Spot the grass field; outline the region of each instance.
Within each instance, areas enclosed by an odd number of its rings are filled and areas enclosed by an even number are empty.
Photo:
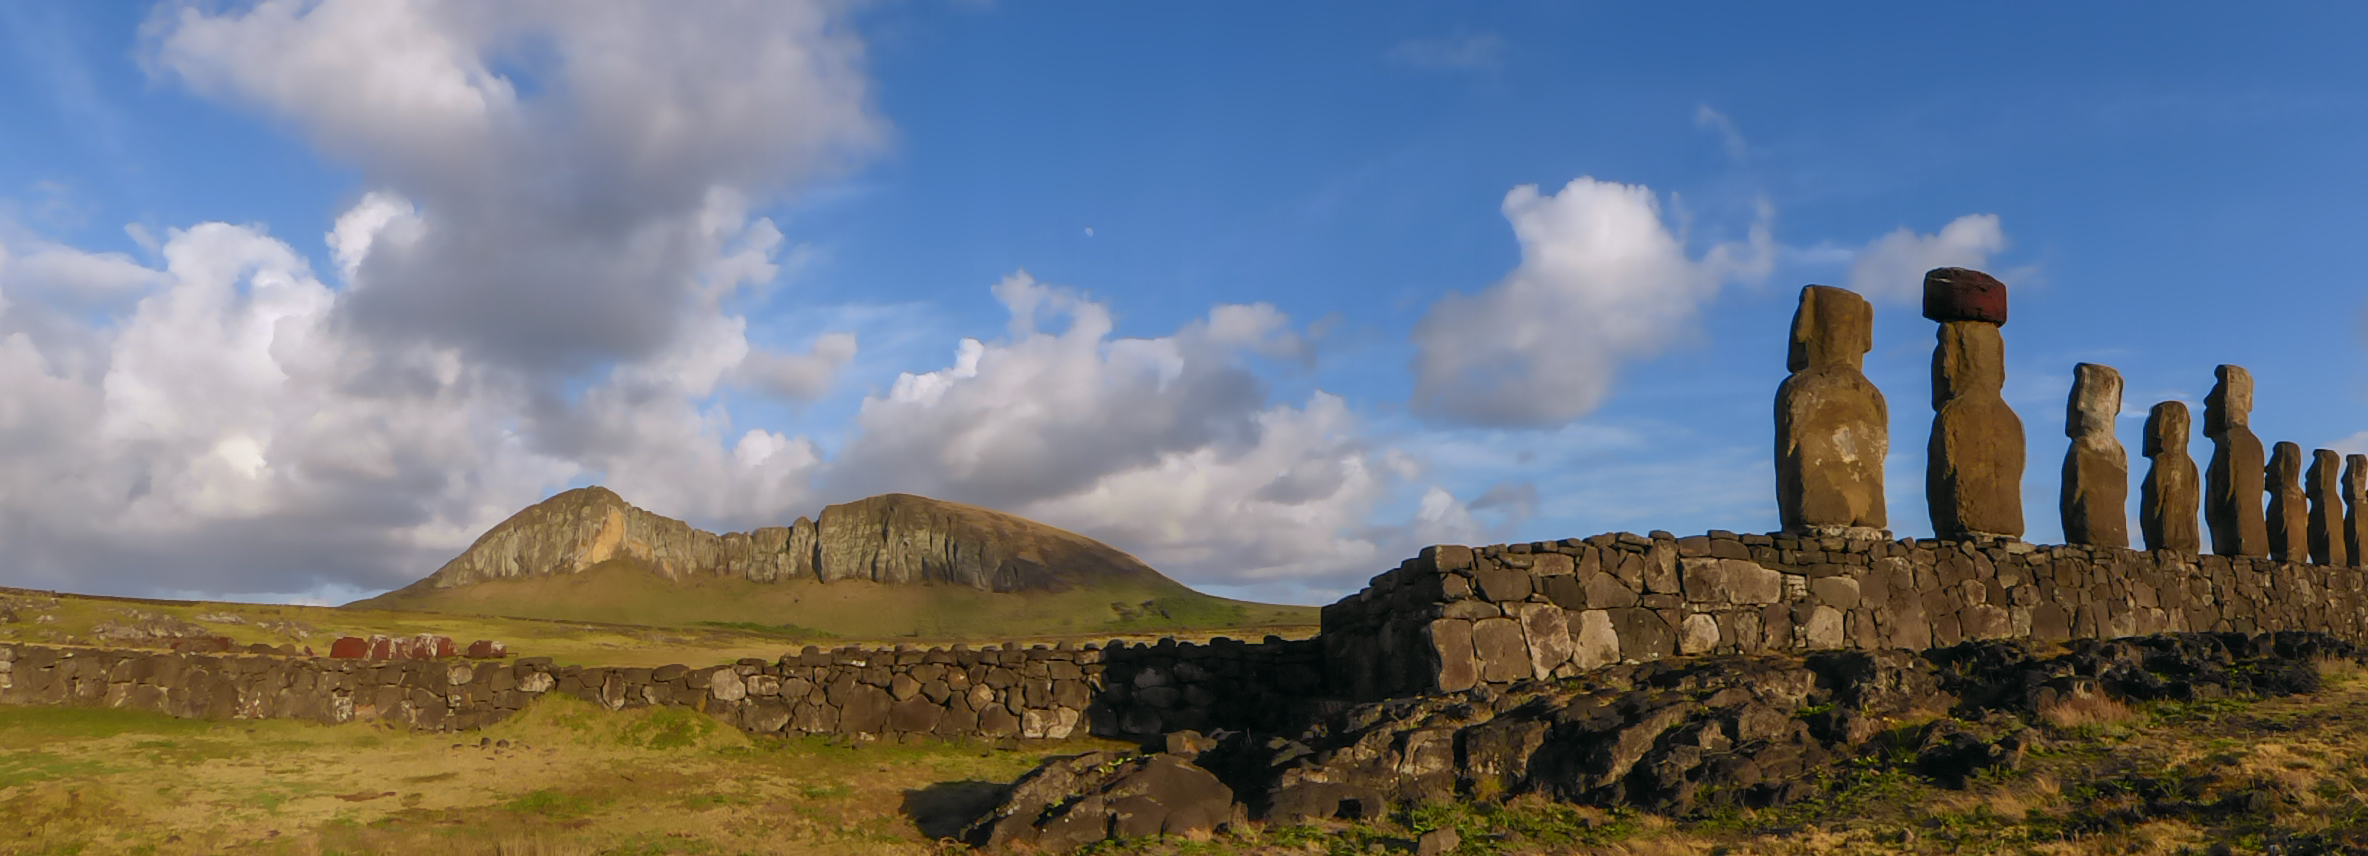
[[[1107,593],[1042,601],[940,586],[897,587],[865,583],[805,584],[779,587],[715,581],[690,584],[712,586],[717,600],[749,604],[741,610],[702,611],[670,606],[664,591],[642,592],[639,587],[666,583],[652,575],[627,576],[607,589],[642,594],[647,609],[636,614],[631,597],[619,597],[613,616],[617,622],[264,604],[110,599],[0,589],[0,640],[50,644],[163,645],[165,638],[133,638],[152,629],[230,637],[238,643],[292,644],[326,654],[330,642],[341,636],[440,634],[464,643],[476,639],[502,640],[519,656],[548,656],[562,664],[632,666],[724,664],[744,657],[772,659],[806,645],[893,644],[1146,640],[1168,635],[1190,640],[1222,635],[1253,639],[1272,633],[1300,639],[1316,632],[1312,608],[1242,604],[1213,598],[1126,603],[1115,609]],[[796,598],[791,609],[768,611],[766,597]],[[923,631],[910,616],[948,616]]]
[[[413,734],[370,725],[323,726],[281,721],[209,723],[127,712],[60,708],[0,708],[0,853],[518,854],[689,853],[909,854],[934,852],[930,834],[973,807],[994,782],[1009,781],[1050,753],[1086,751],[1101,744],[1074,742],[1017,749],[956,742],[846,746],[811,738],[755,740],[695,711],[656,709],[617,713],[555,695],[501,725],[463,735]]]
[[[0,853],[823,854],[952,854],[967,848],[937,840],[1040,758],[1112,745],[1087,740],[1017,747],[941,741],[854,747],[817,739],[750,738],[699,714],[673,710],[613,712],[554,696],[507,723],[466,735],[413,734],[370,725],[319,726],[287,722],[204,723],[122,712],[48,708],[0,709]],[[1534,800],[1420,807],[1380,821],[1285,828],[1252,827],[1198,839],[1112,842],[1092,849],[1101,854],[1391,854],[1409,852],[1422,832],[1452,827],[1464,841],[1455,854],[2065,854],[2352,853],[2368,847],[2368,683],[2350,663],[2328,665],[2329,688],[2317,695],[2262,701],[2073,706],[2044,712],[2047,742],[2019,772],[1985,774],[1964,791],[1942,789],[1906,771],[1903,754],[1878,752],[1845,771],[1839,791],[1812,803],[1680,822]]]
[[[757,583],[738,578],[695,576],[670,581],[630,560],[605,562],[579,573],[520,580],[487,582],[435,592],[428,597],[393,592],[357,607],[694,627],[704,622],[794,628],[793,632],[848,638],[882,639],[989,640],[1017,636],[1304,626],[1316,624],[1316,608],[1224,600],[1177,585],[1119,585],[1054,593],[999,593],[951,585],[892,585],[865,581]]]

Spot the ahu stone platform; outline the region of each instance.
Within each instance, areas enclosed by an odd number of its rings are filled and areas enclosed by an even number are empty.
[[[1438,546],[1373,579],[1368,589],[1323,609],[1321,635],[1329,689],[1345,699],[1363,701],[1564,677],[1609,664],[1718,653],[1799,652],[1841,648],[1921,650],[1971,640],[2021,638],[2043,643],[2177,631],[2318,631],[2356,643],[2368,642],[2368,589],[2361,569],[2237,557],[2084,545],[2041,546],[2018,541],[1885,540],[1714,532],[1703,536],[1608,534],[1590,538],[1485,547]]]

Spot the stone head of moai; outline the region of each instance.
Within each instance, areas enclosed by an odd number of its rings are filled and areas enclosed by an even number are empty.
[[[2068,404],[2066,436],[2075,439],[2091,437],[2112,438],[2123,399],[2124,381],[2118,371],[2108,366],[2089,363],[2080,363],[2075,366],[2074,381]]]
[[[2152,458],[2171,453],[2184,453],[2188,449],[2192,427],[2192,417],[2186,404],[2178,401],[2166,401],[2156,404],[2150,411],[2145,430],[2143,456]]]
[[[2231,427],[2249,427],[2249,417],[2254,405],[2254,381],[2248,370],[2240,366],[2220,364],[2215,371],[2217,382],[2206,398],[2204,433],[2208,436],[2217,436],[2227,433]]]
[[[1846,289],[1811,284],[1803,289],[1792,327],[1787,370],[1799,372],[1815,369],[1840,368],[1862,371],[1864,355],[1872,348],[1873,309],[1864,298]]]

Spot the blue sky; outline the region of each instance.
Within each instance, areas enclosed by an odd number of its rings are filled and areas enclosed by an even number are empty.
[[[1977,9],[1549,4],[716,3],[669,15],[653,7],[423,2],[0,6],[0,412],[0,583],[92,591],[341,600],[417,579],[510,511],[572,485],[606,483],[647,508],[722,529],[775,524],[866,493],[902,490],[997,506],[1101,537],[1206,590],[1274,600],[1325,602],[1429,542],[1549,539],[1615,530],[1773,530],[1770,409],[1796,291],[1807,282],[1852,286],[1876,302],[1877,340],[1866,369],[1891,401],[1891,528],[1926,535],[1921,486],[1933,325],[1916,314],[1917,275],[1941,263],[1982,267],[2010,283],[2009,387],[2029,437],[2028,538],[2054,541],[2064,399],[2074,362],[2107,362],[2129,378],[2122,441],[2135,452],[2145,408],[2165,398],[2199,402],[2223,361],[2254,370],[2263,438],[2368,452],[2363,297],[2352,280],[2368,112],[2350,40],[2368,14],[2346,5],[1990,4]]]

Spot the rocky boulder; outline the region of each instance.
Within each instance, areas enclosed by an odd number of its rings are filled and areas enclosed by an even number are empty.
[[[970,826],[974,844],[1028,843],[1042,852],[1062,852],[1109,838],[1215,826],[1232,816],[1280,824],[1386,817],[1397,807],[1449,800],[1494,800],[1530,793],[1603,808],[1632,807],[1672,816],[1700,816],[1732,808],[1765,807],[1818,798],[1837,785],[1839,762],[1894,764],[1945,786],[1964,787],[1987,770],[2015,770],[2041,743],[2034,723],[2059,702],[2091,697],[2136,700],[2291,694],[2317,689],[2316,658],[2361,656],[2352,646],[2321,634],[2179,634],[2077,642],[2044,652],[2020,641],[1978,641],[1927,651],[1831,651],[1805,656],[1722,656],[1613,666],[1564,681],[1527,681],[1500,692],[1489,688],[1339,707],[1294,734],[1172,734],[1156,753],[1103,752],[1052,761],[1018,782],[1003,803]],[[1161,794],[1162,814],[1146,814],[1146,794]],[[1239,806],[1220,810],[1218,793],[1239,796]]]

